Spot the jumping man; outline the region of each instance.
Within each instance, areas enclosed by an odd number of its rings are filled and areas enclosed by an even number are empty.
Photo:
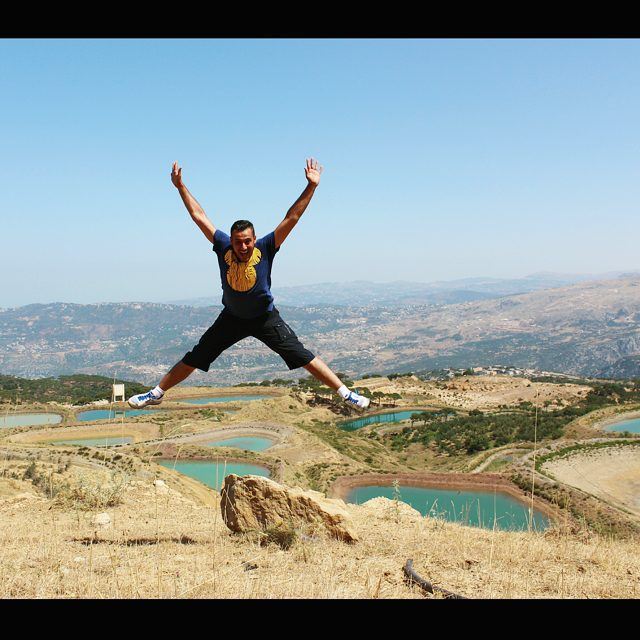
[[[363,409],[368,407],[370,400],[349,390],[324,362],[303,346],[289,325],[284,322],[275,307],[271,290],[271,271],[273,259],[283,243],[306,209],[319,183],[323,168],[313,158],[306,160],[305,174],[308,184],[275,230],[257,240],[253,224],[246,220],[238,220],[231,225],[230,236],[215,227],[183,183],[181,169],[175,161],[170,178],[178,191],[192,219],[211,243],[218,259],[223,293],[223,309],[213,325],[203,334],[198,343],[166,374],[155,388],[146,393],[133,396],[127,401],[134,408],[160,404],[165,392],[188,377],[196,368],[206,372],[214,360],[224,351],[242,339],[253,336],[281,356],[290,370],[303,367],[319,380],[336,391],[347,403]]]

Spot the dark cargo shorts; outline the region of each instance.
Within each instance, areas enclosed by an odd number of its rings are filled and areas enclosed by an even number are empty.
[[[192,350],[186,353],[182,360],[184,364],[197,368],[203,371],[208,371],[211,364],[221,353],[239,341],[252,335],[282,357],[290,370],[304,366],[314,359],[314,354],[305,348],[292,330],[281,318],[276,308],[274,310],[254,319],[245,320],[232,315],[225,310],[221,312],[214,324],[203,334],[198,343]]]

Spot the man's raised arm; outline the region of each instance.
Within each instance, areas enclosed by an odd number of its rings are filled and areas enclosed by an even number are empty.
[[[210,221],[202,208],[196,200],[190,193],[182,181],[181,169],[175,161],[172,168],[171,178],[172,182],[177,189],[192,219],[211,243],[213,243],[213,237],[216,230],[215,226]]]
[[[307,186],[299,197],[289,209],[284,219],[277,227],[274,232],[275,238],[275,247],[279,248],[298,221],[306,209],[319,183],[323,167],[318,165],[317,160],[311,158],[306,160],[305,175],[308,182]]]

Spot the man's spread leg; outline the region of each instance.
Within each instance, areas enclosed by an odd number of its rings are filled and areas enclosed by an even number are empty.
[[[181,361],[174,365],[170,371],[163,377],[161,381],[155,388],[144,394],[135,395],[128,399],[128,403],[131,407],[138,408],[142,408],[149,405],[156,405],[161,403],[165,392],[185,379],[195,370],[195,368],[185,364]]]
[[[216,360],[222,352],[250,334],[245,322],[223,310],[214,323],[201,337],[197,345],[182,358],[182,363],[191,367],[207,372],[212,362]]]
[[[329,367],[319,357],[315,357],[310,363],[303,367],[316,378],[339,393],[345,402],[358,408],[365,409],[371,404],[369,399],[348,389]]]
[[[190,366],[181,361],[174,365],[170,371],[166,374],[158,385],[163,393],[184,380],[195,370],[195,367]]]
[[[128,400],[130,407],[141,408],[148,405],[156,405],[161,403],[164,394],[167,390],[186,379],[196,368],[206,372],[213,361],[226,349],[248,335],[243,328],[243,323],[223,312],[218,317],[216,321],[203,335],[197,345],[182,358],[163,378],[158,386],[146,393],[133,396]]]
[[[290,370],[303,367],[316,378],[339,393],[346,403],[363,410],[369,406],[369,399],[349,390],[328,366],[321,359],[305,348],[289,325],[284,322],[276,309],[266,315],[265,319],[258,322],[253,335],[282,357]]]

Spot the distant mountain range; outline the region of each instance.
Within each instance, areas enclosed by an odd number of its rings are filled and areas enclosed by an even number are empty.
[[[584,282],[514,294],[504,294],[507,284],[489,280],[457,281],[455,291],[466,291],[460,285],[494,287],[495,297],[452,303],[387,303],[385,297],[395,285],[381,285],[379,302],[352,306],[315,302],[296,306],[278,305],[283,317],[297,331],[306,346],[332,364],[333,368],[353,375],[376,372],[411,371],[499,364],[579,375],[610,377],[640,377],[640,275],[632,274],[610,280]],[[0,373],[29,377],[39,377],[75,373],[110,375],[152,383],[195,344],[220,311],[219,305],[205,307],[147,303],[110,303],[91,305],[57,303],[32,305],[0,311]],[[225,352],[207,374],[197,373],[190,379],[195,383],[231,384],[276,377],[307,376],[301,369],[289,373],[282,361],[259,342],[251,338]],[[554,274],[532,276],[529,286],[541,287],[543,281],[551,282]],[[412,296],[409,283],[399,283],[397,297],[404,299]]]
[[[272,287],[276,303],[280,305],[302,307],[314,305],[335,305],[352,306],[356,304],[363,306],[378,305],[452,304],[498,297],[566,286],[587,281],[609,280],[628,275],[640,275],[640,273],[611,272],[602,274],[561,274],[549,272],[541,272],[518,279],[505,279],[478,277],[446,281],[436,281],[427,283],[403,281],[380,283],[366,281],[334,282],[285,287]],[[211,296],[167,301],[167,304],[175,304],[200,307],[220,303],[222,294],[218,289]],[[358,293],[354,302],[354,292]]]

